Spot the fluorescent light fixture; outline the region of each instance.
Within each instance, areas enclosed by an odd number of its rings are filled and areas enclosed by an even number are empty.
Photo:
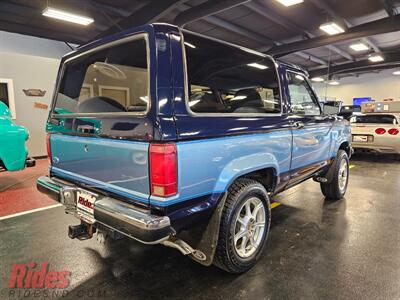
[[[304,77],[300,75],[297,75],[294,77],[301,81],[304,81]]]
[[[199,100],[191,100],[193,101],[189,101],[189,107],[191,107],[195,105],[201,101]]]
[[[371,62],[379,62],[384,61],[384,58],[380,55],[373,55],[368,58]]]
[[[315,77],[311,79],[312,81],[317,82],[322,82],[325,80],[323,78],[319,77]]]
[[[330,35],[334,35],[336,34],[343,33],[344,31],[344,29],[337,24],[333,22],[329,22],[331,23],[326,23],[321,25],[319,28]]]
[[[294,5],[299,4],[304,2],[304,0],[275,0],[277,1],[283,5],[287,7]]]
[[[396,71],[395,72],[394,70],[393,75],[400,75],[400,70]]]
[[[190,43],[186,42],[184,42],[185,45],[191,48],[196,48],[196,46]]]
[[[61,10],[49,7],[47,7],[42,13],[43,16],[49,17],[61,20],[78,24],[86,26],[94,22],[94,19],[88,17],[75,14]]]
[[[248,66],[264,70],[264,69],[268,69],[268,66],[263,65],[258,63],[251,63],[246,65],[248,65]]]
[[[351,46],[349,47],[355,51],[365,51],[369,49],[368,46],[362,43],[358,43],[356,44],[349,45]]]
[[[331,81],[327,83],[330,85],[337,85],[341,84],[337,81]]]
[[[239,95],[237,96],[232,98],[231,101],[240,100],[246,99],[248,97],[244,95]]]

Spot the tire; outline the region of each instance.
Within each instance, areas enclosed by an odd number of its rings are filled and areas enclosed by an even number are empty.
[[[343,198],[346,192],[348,184],[349,176],[349,159],[347,153],[343,150],[339,150],[337,155],[331,168],[333,168],[333,177],[330,183],[321,183],[321,190],[324,196],[329,200],[338,200]]]
[[[258,182],[254,180],[245,178],[240,178],[233,183],[228,190],[227,198],[222,211],[219,235],[216,251],[213,263],[218,267],[230,273],[239,274],[247,271],[255,265],[265,246],[270,226],[271,214],[269,197],[265,188]],[[249,206],[251,214],[246,213]],[[235,246],[235,234],[237,239]],[[238,238],[241,234],[244,237]]]

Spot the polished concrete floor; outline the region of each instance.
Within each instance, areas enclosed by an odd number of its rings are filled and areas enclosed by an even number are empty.
[[[8,283],[13,263],[49,262],[52,269],[71,271],[69,287],[65,290],[64,299],[89,298],[172,299],[181,298],[196,299],[400,299],[400,159],[388,156],[362,156],[353,157],[349,188],[345,199],[335,202],[325,202],[317,184],[310,180],[278,196],[276,200],[283,204],[272,210],[273,220],[267,248],[257,266],[245,274],[238,276],[227,274],[215,267],[206,268],[181,255],[175,250],[158,246],[144,246],[126,239],[111,243],[101,244],[94,239],[81,242],[67,238],[67,225],[78,223],[73,217],[65,215],[61,207],[0,220],[0,298],[30,297],[35,298],[33,291],[8,289]],[[46,299],[62,297],[53,291]],[[36,298],[45,298],[44,294],[38,293]],[[12,202],[18,199],[7,199]]]

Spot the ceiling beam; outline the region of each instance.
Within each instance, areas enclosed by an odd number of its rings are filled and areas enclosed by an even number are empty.
[[[338,21],[344,24],[347,28],[347,29],[352,27],[355,25],[351,23],[351,22],[337,14],[334,10],[334,9],[329,6],[324,0],[310,0],[315,6],[324,11],[333,19]],[[372,48],[375,52],[379,52],[381,51],[377,45],[370,39],[368,37],[364,37],[360,39]]]
[[[254,40],[269,46],[277,45],[278,46],[283,44],[258,33],[243,27],[229,22],[217,17],[213,16],[208,16],[202,19],[209,23],[225,29],[235,33]],[[328,64],[326,61],[304,52],[294,53],[298,56],[323,66],[327,66]],[[184,4],[179,7],[181,9],[187,9],[192,7],[188,5]],[[262,48],[257,50],[261,52],[265,47]]]
[[[385,10],[389,17],[392,17],[394,14],[393,7],[394,9],[393,1],[391,0],[381,0],[382,3]]]
[[[341,74],[358,72],[362,71],[377,70],[385,68],[394,68],[398,65],[400,65],[400,53],[396,52],[391,52],[389,53],[384,53],[383,55],[385,59],[383,62],[377,63],[373,63],[366,59],[350,63],[348,63],[332,66],[329,67],[329,76],[332,76],[336,74]],[[320,68],[318,69],[309,71],[311,77],[327,75],[328,71],[328,68]]]
[[[139,26],[147,23],[151,23],[156,21],[166,15],[174,9],[188,0],[164,0],[162,1],[151,1],[146,5],[133,12],[128,16],[117,23],[111,26],[106,30],[99,34],[96,38],[100,38],[129,28]]]
[[[263,16],[273,22],[291,31],[301,35],[305,35],[308,38],[313,38],[316,36],[309,31],[291,22],[290,21],[274,12],[271,12],[271,10],[263,5],[259,4],[255,2],[250,2],[245,4],[245,6],[254,12],[259,14]],[[350,61],[356,60],[348,53],[333,45],[328,45],[327,48],[337,53],[343,57]]]
[[[340,34],[329,36],[324,36],[313,38],[308,40],[295,42],[272,48],[268,52],[272,54],[278,56],[282,56],[299,51],[325,46],[330,44],[348,40],[360,38],[378,34],[388,33],[398,31],[400,31],[400,15],[389,18],[385,18],[374,21],[356,26],[349,29],[345,32]]]
[[[199,5],[190,8],[178,14],[175,18],[173,22],[175,25],[182,27],[187,24],[211,15],[216,14],[223,11],[245,3],[251,1],[249,0],[214,0],[210,1],[207,1]]]
[[[78,34],[71,34],[54,30],[48,30],[42,29],[29,25],[25,25],[17,23],[0,21],[0,30],[27,35],[59,41],[72,43],[77,44],[83,44],[82,36]]]

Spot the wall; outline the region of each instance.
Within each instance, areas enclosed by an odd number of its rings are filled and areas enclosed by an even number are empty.
[[[325,98],[325,94],[330,98],[335,98],[344,101],[344,104],[351,105],[353,98],[364,97],[370,97],[375,100],[380,101],[387,98],[392,98],[396,100],[400,100],[400,76],[395,76],[392,74],[394,70],[389,70],[376,74],[366,74],[359,77],[352,77],[342,78],[340,81],[340,85],[336,86],[314,83],[313,84],[320,98]]]
[[[15,122],[20,125],[26,126],[30,133],[30,138],[27,144],[30,156],[39,156],[46,155],[45,134],[44,128],[48,113],[48,110],[34,108],[34,102],[38,102],[50,105],[52,95],[60,59],[65,53],[72,51],[65,43],[27,36],[0,31],[0,78],[11,78],[13,81],[15,98],[16,114]],[[45,97],[29,97],[24,94],[23,89],[28,89],[30,88],[46,90]]]

